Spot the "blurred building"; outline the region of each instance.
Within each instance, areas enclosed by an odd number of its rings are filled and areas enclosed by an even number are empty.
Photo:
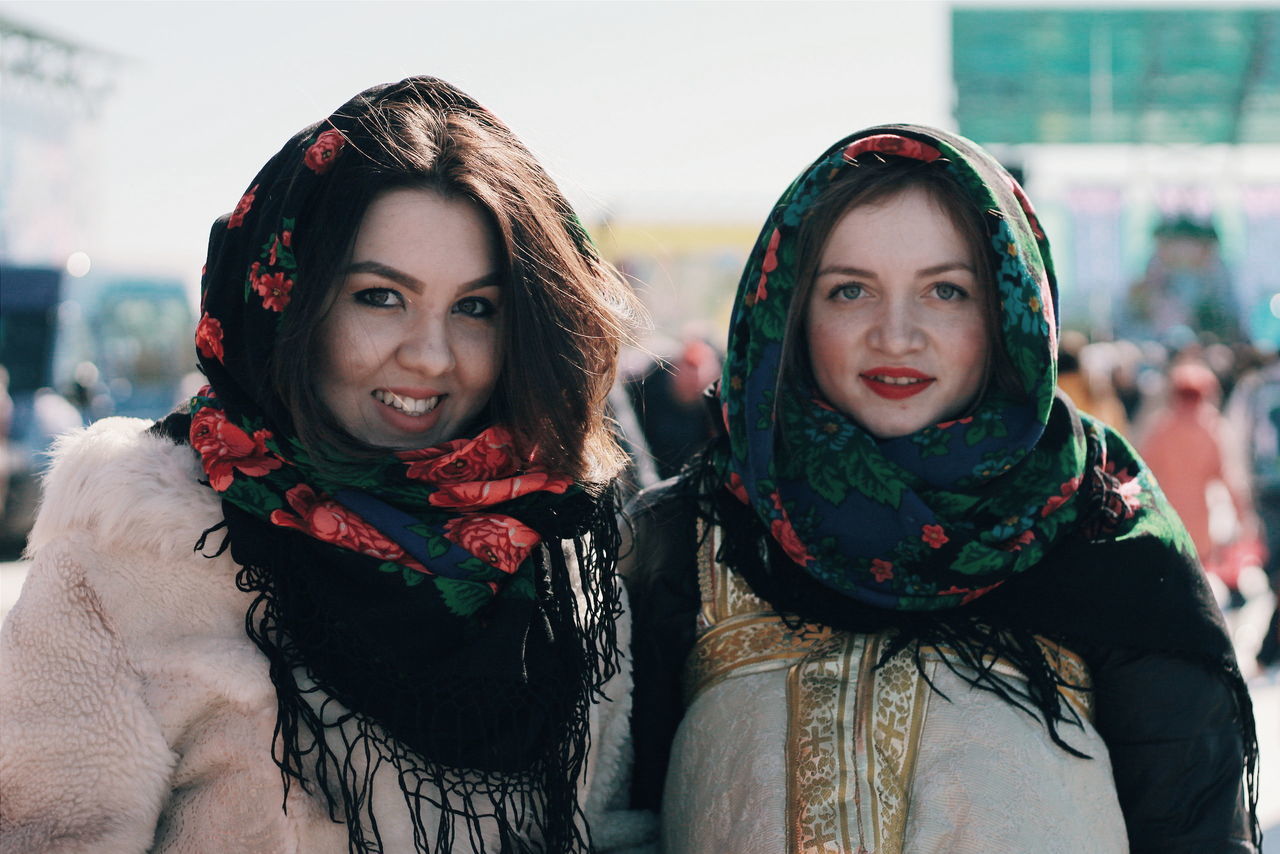
[[[1194,278],[1226,292],[1188,298],[1202,309],[1216,298],[1235,305],[1245,337],[1263,337],[1277,332],[1280,286],[1280,8],[1205,4],[1158,8],[955,8],[952,12],[953,69],[959,130],[1026,171],[1029,194],[1054,242],[1066,324],[1107,334],[1159,335],[1168,318],[1126,329],[1125,302],[1134,284],[1192,286]],[[1232,323],[1217,316],[1204,325],[1219,333]],[[1202,234],[1188,236],[1178,223],[1193,224]]]
[[[719,344],[726,334],[732,303],[742,269],[759,229],[759,223],[680,223],[674,222],[606,221],[590,229],[601,254],[626,275],[649,310],[657,337],[675,339],[685,336],[691,322],[700,326],[699,334]],[[663,343],[653,349],[662,351]]]
[[[93,171],[94,120],[111,90],[113,72],[122,60],[109,54],[36,29],[0,11],[0,177],[0,261],[17,264],[62,266],[70,255],[83,247],[93,209],[95,178]]]

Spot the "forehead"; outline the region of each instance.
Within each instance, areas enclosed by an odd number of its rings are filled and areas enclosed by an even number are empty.
[[[486,275],[495,264],[495,241],[492,228],[483,210],[472,201],[457,197],[447,197],[433,190],[419,189],[395,189],[377,196],[369,205],[358,228],[353,248],[353,261],[379,261],[411,274],[433,271],[436,277],[450,279],[460,275]]]
[[[891,260],[895,258],[909,259],[937,256],[937,261],[959,261],[972,265],[972,250],[953,214],[936,194],[924,187],[912,186],[873,200],[855,204],[846,209],[836,221],[824,245],[823,258],[853,252]]]

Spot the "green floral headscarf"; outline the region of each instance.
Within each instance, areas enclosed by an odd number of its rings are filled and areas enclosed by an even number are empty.
[[[916,125],[870,127],[839,141],[800,174],[774,207],[744,271],[735,303],[719,400],[728,435],[711,448],[695,481],[715,521],[730,530],[720,556],[778,611],[850,631],[892,631],[887,654],[906,647],[945,646],[959,656],[961,678],[1026,710],[1038,709],[1055,743],[1072,753],[1057,724],[1075,719],[1060,700],[1060,680],[1037,640],[1046,637],[1092,659],[1115,650],[1194,662],[1220,678],[1234,697],[1250,834],[1257,843],[1257,742],[1250,698],[1223,621],[1187,534],[1142,460],[1116,431],[1080,412],[1056,388],[1056,284],[1046,238],[1021,188],[991,156],[961,137]],[[800,228],[825,190],[854,169],[869,168],[902,157],[951,177],[982,215],[999,306],[997,334],[1014,383],[990,383],[976,405],[952,421],[927,426],[911,435],[880,441],[826,401],[809,380],[780,382],[790,312],[798,289]],[[1146,777],[1117,775],[1117,789],[1126,818],[1146,799]],[[991,653],[1013,663],[1028,682],[1013,690],[983,666]],[[1096,698],[1100,719],[1122,701],[1101,688]],[[1156,774],[1182,775],[1181,759],[1173,755]],[[760,550],[754,529],[765,533],[768,549]]]
[[[1149,532],[1186,554],[1192,546],[1145,468],[1124,439],[1099,422],[1075,414],[1067,400],[1056,395],[1056,285],[1047,240],[1020,186],[992,157],[964,138],[920,127],[899,125],[867,129],[838,142],[802,173],[775,206],[746,267],[735,304],[720,396],[730,441],[719,462],[724,485],[753,510],[796,565],[825,586],[872,606],[909,611],[944,609],[966,604],[1037,564],[1064,534],[1076,530],[1082,517],[1081,487],[1091,468],[1112,482],[1109,537]],[[983,213],[1000,308],[998,332],[1021,394],[991,388],[967,415],[899,438],[880,441],[824,400],[813,384],[778,385],[792,300],[798,289],[798,235],[803,221],[823,192],[855,169],[871,169],[891,158],[906,158],[946,172]]]

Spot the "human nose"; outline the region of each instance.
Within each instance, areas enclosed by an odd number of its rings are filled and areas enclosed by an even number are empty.
[[[409,326],[397,349],[397,360],[404,368],[426,376],[434,376],[446,373],[453,369],[455,361],[446,323],[440,320],[428,319]]]
[[[871,331],[871,342],[874,347],[882,352],[892,355],[910,353],[922,346],[923,336],[917,309],[906,300],[886,300],[880,308]]]

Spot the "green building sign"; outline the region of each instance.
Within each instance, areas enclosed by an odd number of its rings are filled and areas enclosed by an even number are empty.
[[[953,72],[957,88],[957,119],[961,133],[983,143],[1280,143],[1280,7],[1246,6],[1242,7],[1102,10],[959,8],[952,12]]]

